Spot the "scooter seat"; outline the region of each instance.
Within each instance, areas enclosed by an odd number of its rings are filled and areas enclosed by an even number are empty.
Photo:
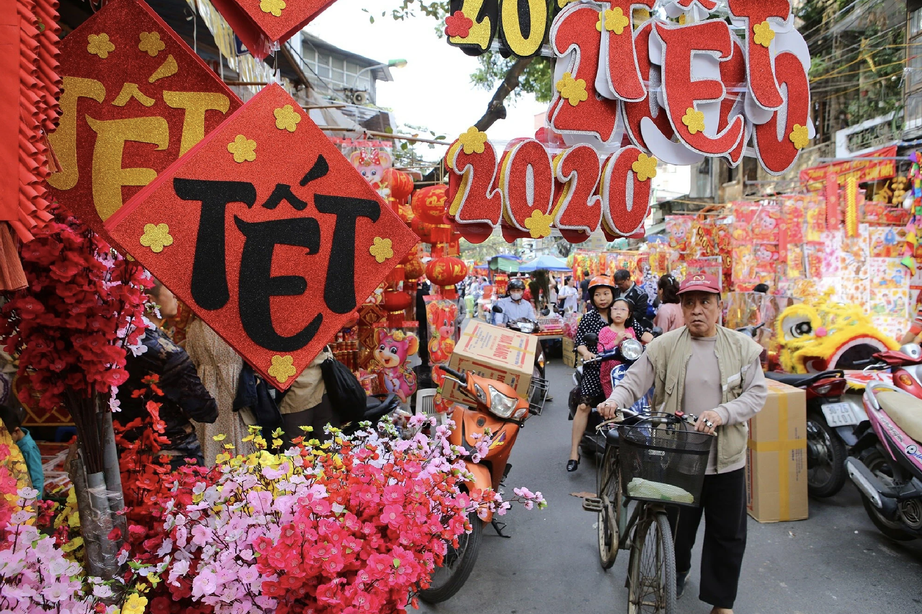
[[[770,371],[765,373],[765,377],[784,384],[798,388],[805,387],[817,381],[831,377],[842,377],[842,371],[828,371],[820,373],[794,374],[775,372]]]
[[[922,442],[922,400],[906,393],[888,390],[882,390],[875,395],[880,406],[894,423],[916,442]]]

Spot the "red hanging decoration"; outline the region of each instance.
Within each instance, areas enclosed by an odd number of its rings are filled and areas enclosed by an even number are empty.
[[[826,220],[827,230],[833,231],[838,229],[839,225],[839,192],[838,177],[837,173],[829,172],[826,177],[825,193],[826,201]]]
[[[457,294],[454,286],[465,278],[467,274],[467,266],[464,262],[457,258],[445,257],[439,257],[429,262],[426,268],[426,273],[429,280],[440,287],[442,291],[442,296],[451,299],[457,298]]]

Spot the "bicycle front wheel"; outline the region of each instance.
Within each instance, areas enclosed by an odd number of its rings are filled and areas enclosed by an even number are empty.
[[[619,544],[619,518],[621,506],[620,469],[618,458],[618,449],[608,445],[598,472],[597,494],[601,502],[601,509],[597,521],[599,554],[601,567],[606,570],[612,567],[617,557]]]
[[[629,595],[628,614],[674,614],[676,610],[676,576],[674,546],[669,523],[665,512],[658,512],[651,514],[646,514],[635,531],[629,567]]]

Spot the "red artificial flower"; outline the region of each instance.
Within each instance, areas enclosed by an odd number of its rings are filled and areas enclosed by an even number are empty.
[[[459,10],[454,12],[451,16],[447,17],[445,22],[446,24],[445,34],[450,37],[458,37],[463,38],[467,37],[474,24],[473,20],[465,16],[463,12]]]

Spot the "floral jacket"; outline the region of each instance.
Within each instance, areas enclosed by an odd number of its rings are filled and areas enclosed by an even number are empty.
[[[114,414],[113,418],[122,424],[127,424],[136,418],[144,419],[149,415],[145,405],[150,395],[133,398],[132,391],[150,387],[141,380],[154,373],[159,376],[158,386],[165,396],[153,400],[162,403],[158,416],[166,425],[164,434],[171,442],[164,445],[164,450],[172,450],[191,458],[202,455],[201,448],[190,420],[206,423],[214,423],[218,417],[217,403],[201,382],[194,365],[184,349],[174,344],[159,328],[149,326],[142,341],[146,350],[136,356],[128,352],[126,368],[129,374],[128,380],[119,387],[118,398],[121,411]]]

